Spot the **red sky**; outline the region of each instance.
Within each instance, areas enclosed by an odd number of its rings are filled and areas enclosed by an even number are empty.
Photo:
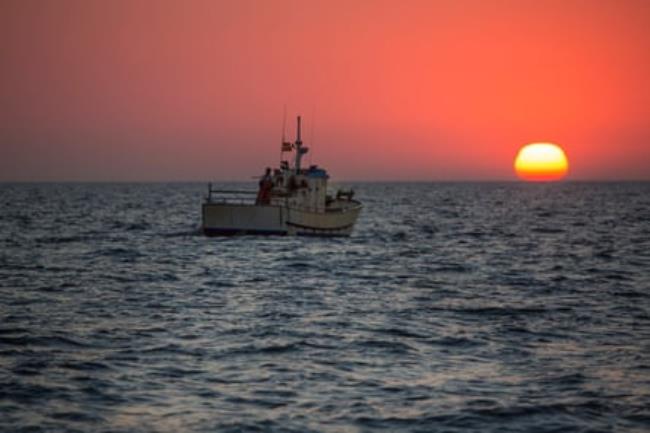
[[[569,179],[650,179],[650,1],[615,0],[409,1],[242,1],[137,1],[3,0],[0,4],[0,181],[45,180],[117,181],[182,180],[244,180],[277,163],[284,105],[291,117],[300,112],[305,119],[305,140],[312,145],[313,162],[327,167],[334,179],[378,180],[515,180],[512,163],[519,147],[533,141],[552,141],[564,147],[571,164]]]

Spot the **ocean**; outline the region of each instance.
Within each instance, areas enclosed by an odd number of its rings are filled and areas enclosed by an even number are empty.
[[[365,207],[351,238],[234,237],[208,238],[199,233],[200,207],[207,185],[195,183],[141,184],[0,184],[0,432],[402,432],[646,432],[650,430],[650,183],[512,183],[351,183]]]

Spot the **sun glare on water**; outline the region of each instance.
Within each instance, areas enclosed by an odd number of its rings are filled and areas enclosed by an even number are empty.
[[[533,143],[525,146],[520,149],[515,159],[514,164],[515,171],[520,179],[528,181],[555,181],[560,180],[565,177],[568,171],[568,161],[564,151],[557,145],[550,143]]]

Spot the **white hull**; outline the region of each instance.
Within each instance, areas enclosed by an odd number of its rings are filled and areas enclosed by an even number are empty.
[[[272,235],[300,235],[323,236],[349,236],[353,229],[361,209],[360,203],[352,200],[346,202],[345,206],[338,206],[324,212],[316,212],[275,205],[236,204],[230,203],[204,203],[202,211],[202,229],[206,235],[224,235],[247,234]]]

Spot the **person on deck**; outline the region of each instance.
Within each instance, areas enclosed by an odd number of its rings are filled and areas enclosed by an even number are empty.
[[[259,190],[257,195],[256,204],[259,205],[266,205],[270,204],[270,196],[271,190],[273,186],[273,180],[271,174],[271,168],[267,166],[265,174],[261,178],[259,182]]]

